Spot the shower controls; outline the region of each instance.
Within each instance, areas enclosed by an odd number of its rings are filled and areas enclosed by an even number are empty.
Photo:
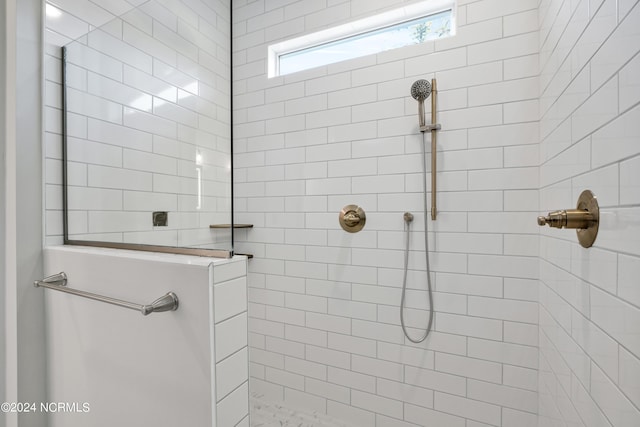
[[[363,209],[356,205],[347,205],[340,211],[339,216],[339,222],[341,226],[344,230],[348,232],[353,233],[360,231],[364,226],[366,222],[366,215]]]
[[[152,213],[152,218],[153,226],[168,226],[168,212],[164,211],[156,211]]]
[[[587,248],[592,246],[597,236],[599,223],[599,207],[596,196],[589,190],[584,190],[579,197],[576,209],[569,209],[550,212],[547,216],[539,216],[537,219],[538,225],[542,226],[547,225],[554,228],[562,228],[577,229],[577,235],[579,242],[583,247]]]
[[[549,213],[547,217],[542,216],[538,217],[538,224],[542,226],[547,225],[551,227],[558,228],[583,229],[588,228],[593,219],[593,215],[587,211],[576,209],[570,209],[568,210],[554,211]]]

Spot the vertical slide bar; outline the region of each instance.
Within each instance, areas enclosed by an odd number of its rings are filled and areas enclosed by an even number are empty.
[[[431,121],[432,125],[431,132],[431,171],[432,185],[431,192],[432,196],[431,205],[431,219],[436,220],[437,209],[436,206],[436,168],[437,146],[436,133],[437,131],[435,127],[436,121],[436,103],[437,93],[436,80],[432,78],[431,85],[432,92],[431,95]]]

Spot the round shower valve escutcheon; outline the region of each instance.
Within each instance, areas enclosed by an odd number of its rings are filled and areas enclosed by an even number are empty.
[[[366,215],[363,209],[356,205],[347,205],[340,211],[339,216],[339,222],[342,228],[347,232],[354,233],[362,230],[366,222]]]

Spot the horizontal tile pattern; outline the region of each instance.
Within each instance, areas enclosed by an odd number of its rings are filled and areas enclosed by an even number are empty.
[[[545,230],[541,234],[539,369],[539,401],[540,425],[632,425],[639,422],[638,400],[629,381],[640,382],[640,373],[631,367],[638,363],[640,352],[632,324],[640,313],[636,296],[637,278],[630,275],[639,260],[637,231],[627,220],[639,207],[632,188],[639,179],[638,168],[628,168],[638,156],[637,133],[637,123],[632,125],[640,98],[628,72],[636,68],[634,57],[640,49],[637,42],[640,8],[635,1],[616,12],[616,2],[608,0],[596,2],[578,2],[570,6],[560,1],[543,1],[547,12],[540,38],[541,92],[540,150],[541,168],[540,211],[545,212],[576,199],[582,190],[590,189],[597,194],[604,212],[600,238],[590,250],[580,247],[571,235],[562,235]],[[619,219],[615,223],[605,220],[606,214]]]
[[[537,226],[531,221],[538,209],[539,168],[537,3],[493,1],[459,2],[457,36],[267,80],[263,61],[268,44],[333,25],[337,16],[343,21],[414,3],[353,0],[336,4],[298,2],[238,4],[235,8],[234,56],[243,59],[235,66],[235,139],[236,213],[257,226],[239,236],[238,243],[257,255],[249,264],[249,329],[255,338],[250,357],[262,393],[287,404],[307,404],[357,425],[377,426],[442,425],[453,426],[500,425],[503,410],[510,410],[513,422],[535,414],[536,390],[538,303],[536,286],[538,275]],[[402,212],[414,211],[410,245],[406,321],[412,336],[420,334],[428,319],[422,210],[421,135],[417,129],[416,104],[408,90],[417,78],[438,78],[438,120],[442,126],[438,146],[439,218],[429,224],[430,258],[435,290],[435,328],[427,342],[416,346],[402,334],[399,317],[405,238]],[[351,202],[364,207],[368,222],[361,233],[345,234],[337,223],[337,212]],[[329,13],[340,6],[341,15]]]
[[[47,122],[48,139],[57,138],[62,131],[61,66],[60,54],[52,47],[64,45],[86,34],[84,38],[69,45],[67,52],[68,109],[69,157],[75,164],[71,167],[69,201],[76,213],[94,219],[87,227],[70,225],[70,239],[127,241],[136,243],[221,248],[230,248],[229,233],[210,231],[209,223],[230,223],[230,101],[229,6],[220,0],[205,3],[190,1],[150,2],[139,9],[111,7],[87,0],[56,3],[61,19],[47,19],[47,55],[45,104],[51,109]],[[152,227],[151,214],[152,210],[169,210],[169,228]],[[122,210],[117,220],[105,225],[94,220],[105,210]],[[61,237],[61,225],[47,220],[46,231],[48,238]],[[122,192],[120,200],[113,200],[111,190],[136,190],[135,195]],[[47,181],[61,182],[60,171],[50,170]],[[50,204],[47,208],[49,219],[60,218],[59,211]],[[90,31],[110,20],[108,26]]]
[[[249,352],[247,334],[247,284],[246,280],[247,266],[246,259],[237,257],[230,262],[218,264],[212,263],[209,268],[209,276],[211,280],[212,296],[213,332],[216,376],[214,389],[217,406],[216,413],[218,423],[230,424],[235,423],[247,417],[249,410]]]
[[[236,215],[258,226],[240,236],[237,245],[255,253],[248,275],[252,386],[275,399],[304,404],[359,425],[533,426],[538,425],[635,425],[638,417],[638,356],[633,332],[624,322],[638,315],[637,273],[640,269],[636,227],[638,134],[637,50],[638,4],[632,0],[511,2],[500,0],[458,1],[456,37],[395,53],[368,57],[270,81],[264,74],[265,40],[278,41],[333,24],[338,16],[345,20],[391,7],[385,2],[354,0],[310,11],[301,2],[243,3],[234,6],[235,110],[235,182],[260,184],[238,189]],[[420,138],[408,89],[415,78],[438,78],[442,128],[439,141],[439,218],[431,226],[433,275],[437,292],[462,297],[465,311],[453,313],[436,304],[436,330],[424,346],[414,346],[400,336],[397,314],[402,268],[392,254],[403,250],[403,211],[415,211],[413,241],[420,240],[421,223]],[[147,66],[142,58],[123,71],[117,60],[78,46],[86,55],[80,67],[115,82],[139,88],[154,98],[197,111],[208,130],[219,129],[219,122],[191,104],[179,102],[179,93],[191,90],[177,80],[180,72],[193,73],[195,62],[187,57],[167,58],[163,73],[142,82],[139,70]],[[581,189],[592,187],[606,208],[598,244],[588,251],[577,246],[571,232],[519,228],[540,212],[571,206]],[[139,151],[158,155],[152,133],[118,125],[101,119],[106,104],[89,100],[95,118],[72,117],[75,138],[91,141],[99,168],[122,167],[121,128]],[[347,237],[334,220],[341,206],[357,200],[370,216],[364,232]],[[45,110],[48,160],[60,159],[58,140],[60,116],[51,85]],[[47,234],[55,237],[60,206],[59,180],[47,172]],[[410,289],[424,286],[424,249],[415,242],[410,259]],[[207,22],[187,6],[179,11],[181,34]],[[460,237],[470,233],[498,238],[493,245],[466,250]],[[193,144],[204,136],[182,124],[167,139]],[[286,368],[326,365],[326,379],[286,372]],[[483,378],[467,377],[465,359],[503,368],[482,372]],[[73,179],[106,181],[94,172],[77,168]],[[57,66],[46,66],[48,82],[60,83]],[[510,226],[507,232],[500,231],[491,220],[496,213]],[[411,309],[411,326],[424,319],[425,309]],[[363,361],[387,362],[379,374]],[[107,190],[122,190],[120,178],[110,180]],[[77,224],[78,233],[88,233],[87,216]],[[155,83],[169,81],[175,90],[162,91]],[[167,176],[160,171],[142,171],[153,175],[153,182]],[[115,129],[98,138],[94,127]],[[49,52],[46,64],[54,64],[57,53]],[[166,18],[157,16],[158,23],[172,29]],[[387,367],[403,365],[402,375]],[[141,31],[154,32],[140,23]]]

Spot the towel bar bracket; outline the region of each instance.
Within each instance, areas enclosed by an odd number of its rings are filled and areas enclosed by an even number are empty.
[[[61,272],[47,277],[39,281],[34,281],[34,287],[38,287],[44,284],[47,284],[59,286],[66,286],[68,278],[65,272]]]

